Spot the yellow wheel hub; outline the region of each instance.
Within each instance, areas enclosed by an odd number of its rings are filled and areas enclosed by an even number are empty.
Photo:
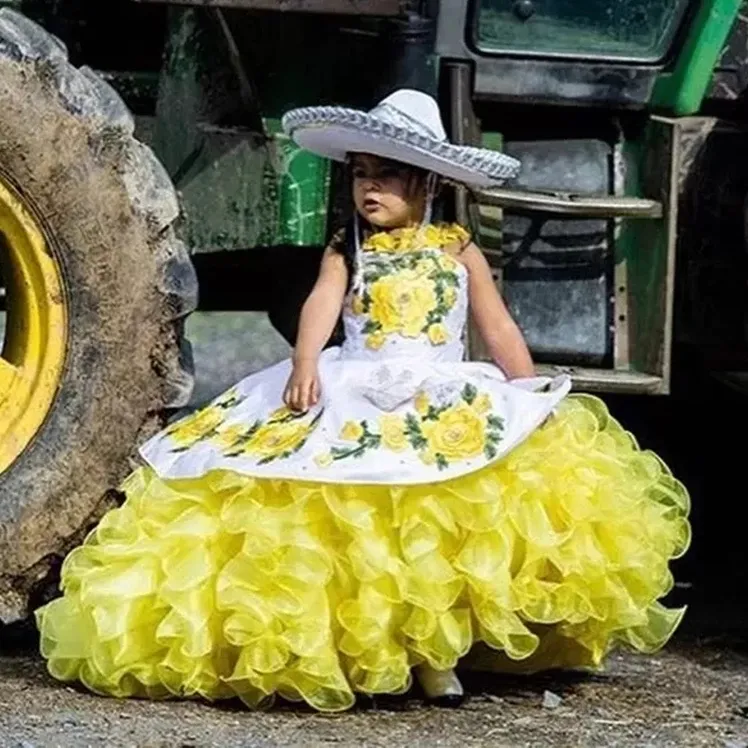
[[[67,338],[67,320],[60,268],[49,247],[42,228],[17,193],[0,178],[0,275],[4,281],[6,306],[5,333],[0,360],[0,473],[9,467],[31,441],[43,423],[55,398],[64,367]]]

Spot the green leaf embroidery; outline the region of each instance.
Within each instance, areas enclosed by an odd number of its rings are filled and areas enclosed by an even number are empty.
[[[364,334],[371,334],[377,332],[381,330],[381,325],[373,320],[369,319],[365,323],[362,329]]]
[[[504,420],[500,417],[492,414],[488,416],[487,421],[488,425],[494,429],[503,430],[505,425]]]
[[[470,405],[473,403],[477,396],[477,390],[475,386],[469,383],[467,383],[463,389],[462,393],[462,397],[465,402]]]

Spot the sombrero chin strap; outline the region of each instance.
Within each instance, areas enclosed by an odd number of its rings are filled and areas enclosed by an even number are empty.
[[[354,265],[354,276],[352,284],[352,291],[355,293],[361,290],[363,279],[362,245],[361,241],[360,218],[358,211],[354,209],[355,213],[354,218],[354,244],[355,248]]]

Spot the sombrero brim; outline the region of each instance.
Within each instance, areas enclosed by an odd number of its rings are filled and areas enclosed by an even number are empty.
[[[413,165],[460,183],[481,187],[497,186],[516,176],[520,168],[519,161],[500,152],[467,146],[459,146],[420,134],[360,111],[336,107],[314,107],[290,111],[283,119],[283,129],[302,148],[323,157],[338,161],[345,161],[349,153],[365,153]]]

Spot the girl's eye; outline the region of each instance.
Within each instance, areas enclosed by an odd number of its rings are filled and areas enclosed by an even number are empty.
[[[401,175],[399,171],[395,168],[387,168],[374,172],[368,172],[364,167],[357,167],[352,170],[353,177],[356,179],[369,179],[377,181],[385,181],[399,178]]]

